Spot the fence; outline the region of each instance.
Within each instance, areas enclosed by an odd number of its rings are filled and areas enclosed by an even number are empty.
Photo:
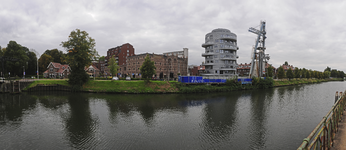
[[[308,150],[315,149],[313,150],[320,149],[330,149],[334,140],[335,136],[336,133],[338,129],[338,125],[342,117],[345,108],[345,104],[346,100],[345,93],[340,92],[339,98],[336,102],[332,107],[332,109],[328,112],[326,116],[324,116],[320,123],[317,126],[310,134],[308,137],[303,140],[303,142],[298,149],[299,150]]]

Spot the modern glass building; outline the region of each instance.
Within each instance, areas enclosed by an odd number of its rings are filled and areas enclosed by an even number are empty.
[[[205,48],[205,53],[202,53],[202,56],[205,57],[205,61],[203,65],[205,66],[205,73],[202,74],[202,76],[212,79],[225,79],[230,78],[237,75],[236,69],[237,67],[237,58],[238,60],[237,51],[239,48],[237,45],[237,36],[228,29],[223,29],[219,28],[213,30],[205,36],[205,43],[201,47]]]

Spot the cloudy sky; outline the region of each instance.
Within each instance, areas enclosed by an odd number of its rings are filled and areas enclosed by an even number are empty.
[[[8,1],[2,0],[0,7],[0,46],[5,48],[11,39],[22,45],[35,50],[42,54],[45,50],[56,48],[65,51],[60,45],[61,41],[66,41],[71,31],[77,28],[88,32],[90,36],[96,40],[96,49],[101,56],[105,56],[108,49],[126,43],[131,43],[135,48],[135,53],[143,53],[148,52],[159,53],[182,50],[184,48],[189,48],[189,64],[200,65],[204,60],[201,55],[205,50],[201,47],[206,34],[217,28],[226,28],[237,34],[239,50],[238,64],[251,62],[250,57],[251,48],[255,43],[256,35],[248,31],[248,27],[258,27],[261,20],[266,21],[267,37],[266,42],[267,52],[271,58],[268,62],[277,67],[286,61],[290,64],[302,68],[322,71],[328,66],[334,69],[346,71],[345,59],[346,55],[346,21],[345,17],[346,11],[346,1],[338,0],[333,1],[315,0],[288,0],[284,1],[274,0],[191,0],[111,0],[107,1],[95,0],[14,0]]]

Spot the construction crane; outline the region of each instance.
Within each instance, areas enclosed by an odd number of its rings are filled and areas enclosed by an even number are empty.
[[[265,62],[270,59],[269,55],[267,54],[265,54],[266,47],[265,46],[266,32],[265,27],[266,23],[265,21],[261,21],[260,24],[260,30],[250,27],[248,31],[253,33],[257,35],[257,37],[255,45],[253,48],[251,55],[251,59],[252,59],[249,77],[251,78],[254,77],[262,77],[265,73]]]

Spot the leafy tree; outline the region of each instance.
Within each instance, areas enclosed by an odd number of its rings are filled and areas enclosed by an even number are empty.
[[[311,75],[309,70],[306,70],[306,78],[311,78]]]
[[[315,72],[310,69],[309,71],[310,75],[310,78],[314,78],[315,77],[314,73]]]
[[[294,77],[296,78],[300,78],[300,71],[302,70],[297,68],[299,67],[295,67],[294,72]]]
[[[101,56],[99,59],[99,61],[105,61],[105,56]]]
[[[282,66],[281,65],[278,69],[278,73],[276,74],[278,74],[278,78],[281,79],[285,78],[285,72]]]
[[[273,71],[274,69],[270,64],[267,70],[268,70],[267,73],[268,78],[269,77],[273,77]]]
[[[27,63],[29,59],[29,58],[26,53],[26,51],[29,51],[28,48],[22,46],[14,41],[10,41],[3,56],[14,58],[16,58],[19,60],[17,61],[7,61],[5,66],[7,71],[5,72],[11,72],[11,76],[20,75],[24,74],[23,73],[23,65],[26,69],[27,67]]]
[[[338,77],[338,71],[336,69],[332,69],[331,74],[330,76],[332,77],[336,77],[334,78]]]
[[[26,71],[26,74],[29,75],[36,75],[37,67],[37,57],[35,53],[36,52],[31,51],[27,51],[27,56],[29,57],[28,64]]]
[[[342,71],[338,71],[339,78],[344,78],[345,77],[345,73]]]
[[[108,67],[110,70],[111,75],[112,73],[112,77],[117,74],[117,72],[119,68],[119,66],[118,66],[114,57],[111,57],[109,60]]]
[[[327,67],[324,71],[324,72],[327,71],[331,72],[331,68],[327,66]]]
[[[286,60],[284,64],[284,65],[288,66],[288,62]]]
[[[61,43],[61,46],[65,48],[66,49],[68,53],[66,57],[67,62],[72,70],[71,73],[68,78],[70,79],[68,81],[72,88],[77,90],[81,88],[83,84],[87,82],[89,78],[88,74],[85,72],[84,67],[90,65],[91,65],[92,60],[96,60],[94,58],[98,56],[97,52],[94,47],[95,47],[95,40],[91,38],[87,32],[86,31],[82,31],[79,29],[75,29],[77,30],[72,31],[69,36],[67,41]]]
[[[54,49],[50,50],[47,50],[43,53],[49,55],[53,58],[53,62],[64,64],[66,63],[64,58],[66,54],[63,53],[63,51],[59,51],[58,49]]]
[[[50,62],[53,62],[53,58],[51,56],[44,53],[45,54],[42,54],[38,61],[39,65],[39,74],[41,74],[45,71],[46,71],[48,66]]]
[[[290,66],[289,69],[287,71],[286,75],[288,79],[292,79],[294,76],[293,72]]]
[[[306,75],[307,71],[304,67],[301,72],[301,74],[302,78],[306,78]]]
[[[325,78],[329,78],[331,73],[328,71],[324,71],[323,76]]]
[[[156,68],[154,64],[154,61],[151,61],[148,54],[146,55],[148,56],[146,56],[144,61],[141,67],[140,66],[140,70],[142,77],[143,78],[147,81],[149,81],[149,80],[152,76],[153,75],[157,72],[155,70]]]

